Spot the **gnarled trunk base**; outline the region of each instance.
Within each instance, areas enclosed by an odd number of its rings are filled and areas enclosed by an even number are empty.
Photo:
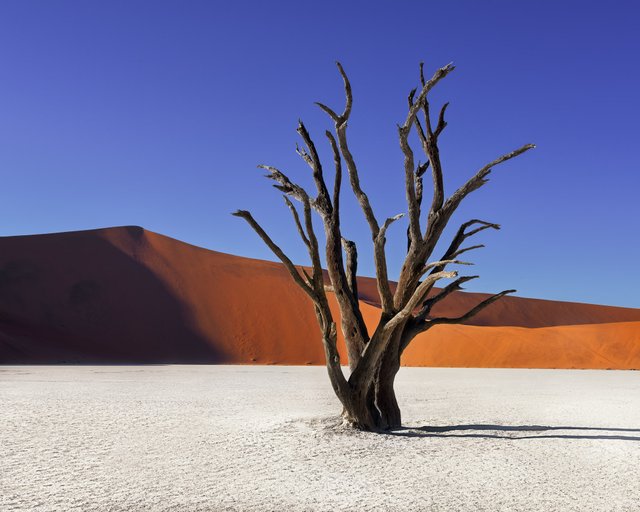
[[[380,390],[376,395],[376,400],[372,401],[369,399],[353,399],[346,405],[344,405],[342,415],[343,423],[348,426],[359,430],[376,432],[395,429],[401,427],[401,414],[392,384],[390,385],[385,383],[383,386],[374,386]]]
[[[401,412],[396,397],[394,387],[395,376],[399,368],[399,364],[397,369],[388,373],[378,372],[375,379],[370,385],[366,392],[355,392],[343,400],[343,409],[342,416],[344,424],[359,430],[370,431],[382,431],[395,429],[401,427]]]
[[[376,405],[380,415],[379,426],[385,430],[392,430],[401,427],[401,412],[396,397],[394,387],[394,383],[395,373],[393,376],[381,378],[376,382]]]
[[[343,408],[342,417],[344,425],[359,430],[376,432],[380,430],[379,426],[380,416],[377,410],[372,409],[369,400],[365,397],[353,396]]]

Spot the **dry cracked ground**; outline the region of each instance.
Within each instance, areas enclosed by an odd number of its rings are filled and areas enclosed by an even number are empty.
[[[184,366],[104,366],[96,367],[4,366],[0,368],[0,510],[5,511],[276,511],[373,510],[546,511],[637,511],[640,505],[640,372],[421,368],[402,368],[397,386],[406,428],[387,434],[356,433],[342,429],[336,419],[339,408],[322,367]]]

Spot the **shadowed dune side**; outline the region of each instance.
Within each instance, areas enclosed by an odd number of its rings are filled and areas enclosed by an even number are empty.
[[[0,238],[0,363],[114,362],[119,363],[261,363],[322,364],[324,355],[317,342],[319,332],[314,315],[305,295],[290,283],[290,277],[280,264],[240,258],[199,248],[134,226],[44,235],[22,236]]]
[[[191,313],[171,289],[151,271],[145,262],[159,259],[149,245],[144,231],[137,228],[118,229],[5,238],[0,245],[0,361],[5,363],[100,362],[160,363],[165,362],[220,362],[226,360],[221,350],[198,331]]]
[[[78,362],[144,363],[181,362],[260,364],[324,364],[324,354],[310,300],[293,284],[283,265],[205,250],[134,226],[77,232],[0,238],[0,363],[45,363]],[[417,338],[405,354],[405,365],[594,368],[640,368],[640,310],[509,297],[489,307],[473,321],[479,325],[439,326]],[[372,329],[380,315],[374,279],[359,278],[364,319]],[[450,316],[461,314],[487,295],[460,292],[452,295],[434,314]],[[343,341],[339,333],[341,353],[345,354]]]

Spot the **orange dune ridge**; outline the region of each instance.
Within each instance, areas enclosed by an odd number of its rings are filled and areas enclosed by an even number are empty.
[[[293,284],[281,264],[220,253],[200,248],[134,226],[76,232],[0,238],[0,363],[215,363],[238,364],[324,364],[324,357],[317,324],[308,298]],[[561,368],[640,368],[640,310],[636,309],[507,297],[482,312],[467,325],[439,326],[419,336],[406,351],[402,364],[414,366],[515,367]],[[378,299],[373,278],[359,278],[363,315],[371,329],[379,317]],[[450,316],[461,314],[487,295],[458,292],[442,303],[433,314]]]

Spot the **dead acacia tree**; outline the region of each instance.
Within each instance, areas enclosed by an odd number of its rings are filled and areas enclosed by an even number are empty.
[[[391,224],[404,215],[400,214],[379,223],[360,183],[358,167],[348,145],[347,128],[352,108],[352,88],[343,67],[336,63],[345,85],[346,104],[341,115],[322,103],[316,103],[335,123],[335,135],[327,130],[325,134],[332,150],[335,175],[330,193],[316,146],[304,124],[299,122],[297,130],[305,146],[296,150],[311,169],[316,190],[315,198],[274,166],[260,165],[282,193],[311,260],[311,272],[296,267],[248,211],[240,210],[233,214],[246,220],[284,265],[295,282],[312,301],[321,331],[328,372],[332,386],[343,407],[343,421],[357,428],[367,430],[389,429],[401,426],[401,416],[394,390],[394,379],[400,367],[400,356],[415,336],[439,324],[456,324],[466,321],[497,300],[516,290],[505,290],[486,299],[462,316],[454,318],[432,317],[430,313],[434,305],[461,288],[462,284],[479,276],[461,276],[447,266],[464,263],[458,260],[460,255],[483,245],[462,246],[466,240],[485,229],[500,229],[497,224],[474,219],[462,224],[444,254],[437,261],[429,263],[434,249],[453,213],[467,196],[487,183],[492,168],[533,148],[531,143],[489,162],[449,197],[445,198],[442,167],[438,147],[438,139],[447,125],[445,115],[448,103],[442,106],[434,126],[427,96],[431,89],[454,69],[452,63],[441,68],[427,81],[420,64],[421,88],[409,92],[407,117],[398,128],[400,146],[404,156],[404,172],[408,218],[408,249],[394,293],[389,283],[385,251],[386,233]],[[374,332],[369,334],[359,307],[356,276],[357,264],[357,245],[343,237],[340,224],[340,197],[344,163],[350,184],[370,228],[377,284],[382,310],[380,320]],[[330,309],[327,294],[334,293],[339,307],[341,327],[346,343],[350,374],[347,379],[342,371],[337,345],[336,323]],[[324,250],[331,292],[325,287],[319,242],[312,222],[312,212],[318,214],[323,223],[326,239]],[[423,177],[429,167],[433,178],[433,194],[426,218],[426,228],[421,228],[423,201]],[[427,159],[425,164],[417,165],[408,139],[414,128]],[[455,279],[436,293],[432,288],[441,279]],[[291,199],[300,203],[299,210]]]

